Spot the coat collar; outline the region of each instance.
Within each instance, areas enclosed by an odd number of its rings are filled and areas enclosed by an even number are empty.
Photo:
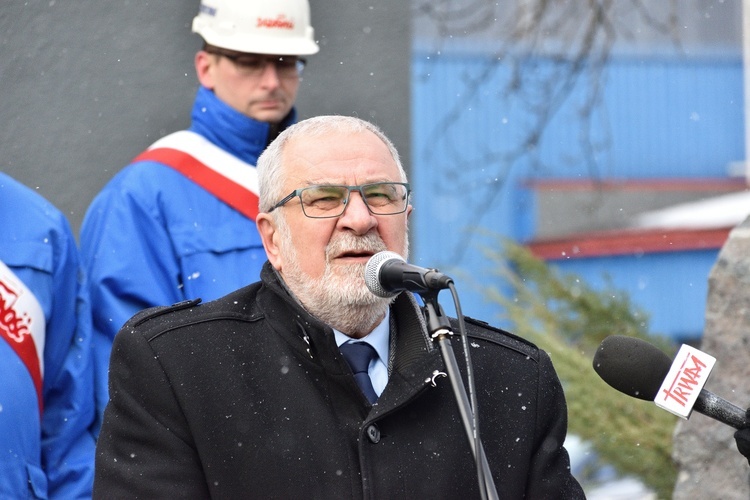
[[[275,137],[269,123],[256,120],[249,117],[232,108],[217,97],[214,92],[200,85],[196,95],[191,114],[192,121],[190,130],[200,134],[216,145],[247,163],[255,165],[260,154]],[[297,117],[296,109],[292,108],[289,113],[282,121],[275,132],[281,132],[295,122]]]
[[[310,359],[322,365],[323,369],[338,376],[348,373],[348,368],[336,344],[332,329],[306,311],[285,285],[282,279],[267,261],[261,272],[262,287],[257,298],[259,307],[272,329],[297,351],[299,356]],[[391,305],[391,358],[388,363],[390,372],[388,385],[400,386],[399,399],[423,388],[435,370],[443,371],[443,365],[438,351],[429,337],[420,307],[410,293],[400,293]],[[387,386],[377,406],[389,399],[391,390]]]

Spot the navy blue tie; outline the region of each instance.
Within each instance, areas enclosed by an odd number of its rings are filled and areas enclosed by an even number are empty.
[[[371,361],[377,358],[377,353],[373,347],[369,344],[364,342],[346,342],[340,346],[340,351],[350,366],[354,374],[354,378],[364,394],[371,404],[374,404],[378,397],[374,390],[371,380],[368,373],[368,369]]]

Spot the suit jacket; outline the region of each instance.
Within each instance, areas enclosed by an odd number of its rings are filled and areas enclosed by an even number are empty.
[[[401,294],[392,305],[392,347],[389,382],[376,404],[370,407],[335,343],[332,330],[307,313],[287,291],[267,262],[259,282],[202,306],[195,301],[144,311],[130,320],[116,336],[110,366],[110,398],[97,447],[95,498],[469,498],[478,497],[476,467],[449,380],[434,374],[446,371],[440,351],[429,339],[420,310],[410,294]],[[568,456],[563,446],[566,432],[566,407],[563,392],[548,356],[530,343],[471,319],[467,324],[478,399],[481,437],[500,498],[562,499],[583,498],[582,489],[570,473]],[[455,343],[456,358],[463,359],[460,343]]]

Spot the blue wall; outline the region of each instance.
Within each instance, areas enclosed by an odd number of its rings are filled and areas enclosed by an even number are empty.
[[[708,277],[718,255],[718,250],[698,250],[678,252],[645,254],[636,256],[617,256],[550,261],[562,273],[574,273],[593,286],[599,288],[606,287],[608,278],[620,290],[628,294],[634,304],[649,314],[651,331],[672,337],[681,341],[698,339],[702,334],[706,301],[708,290]],[[620,334],[613,325],[612,334]]]
[[[496,306],[485,302],[475,285],[488,283],[492,265],[480,252],[481,245],[491,245],[498,234],[523,242],[534,236],[536,216],[533,197],[521,184],[528,179],[603,179],[728,178],[727,164],[744,158],[742,58],[614,58],[603,74],[599,105],[586,127],[590,140],[581,142],[580,111],[590,84],[584,78],[574,84],[567,98],[555,106],[540,140],[520,145],[534,128],[536,105],[545,104],[534,94],[527,100],[509,90],[510,68],[488,65],[485,58],[473,55],[438,56],[415,52],[412,79],[412,180],[416,208],[412,216],[413,261],[419,265],[439,268],[455,277],[465,314],[493,321],[501,311]],[[651,330],[680,338],[702,332],[708,273],[718,251],[706,251],[576,260],[557,262],[561,269],[574,271],[596,285],[604,271],[610,275],[614,286],[630,292],[632,300],[652,315]],[[530,88],[553,68],[552,62],[536,59],[527,61],[531,69]],[[491,238],[477,233],[477,229],[491,233]]]

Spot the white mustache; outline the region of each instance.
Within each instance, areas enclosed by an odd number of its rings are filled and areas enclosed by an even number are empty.
[[[376,233],[368,233],[363,236],[355,236],[348,233],[345,233],[335,239],[330,241],[326,248],[326,257],[329,262],[335,256],[348,252],[367,252],[376,253],[387,249],[386,245]]]

